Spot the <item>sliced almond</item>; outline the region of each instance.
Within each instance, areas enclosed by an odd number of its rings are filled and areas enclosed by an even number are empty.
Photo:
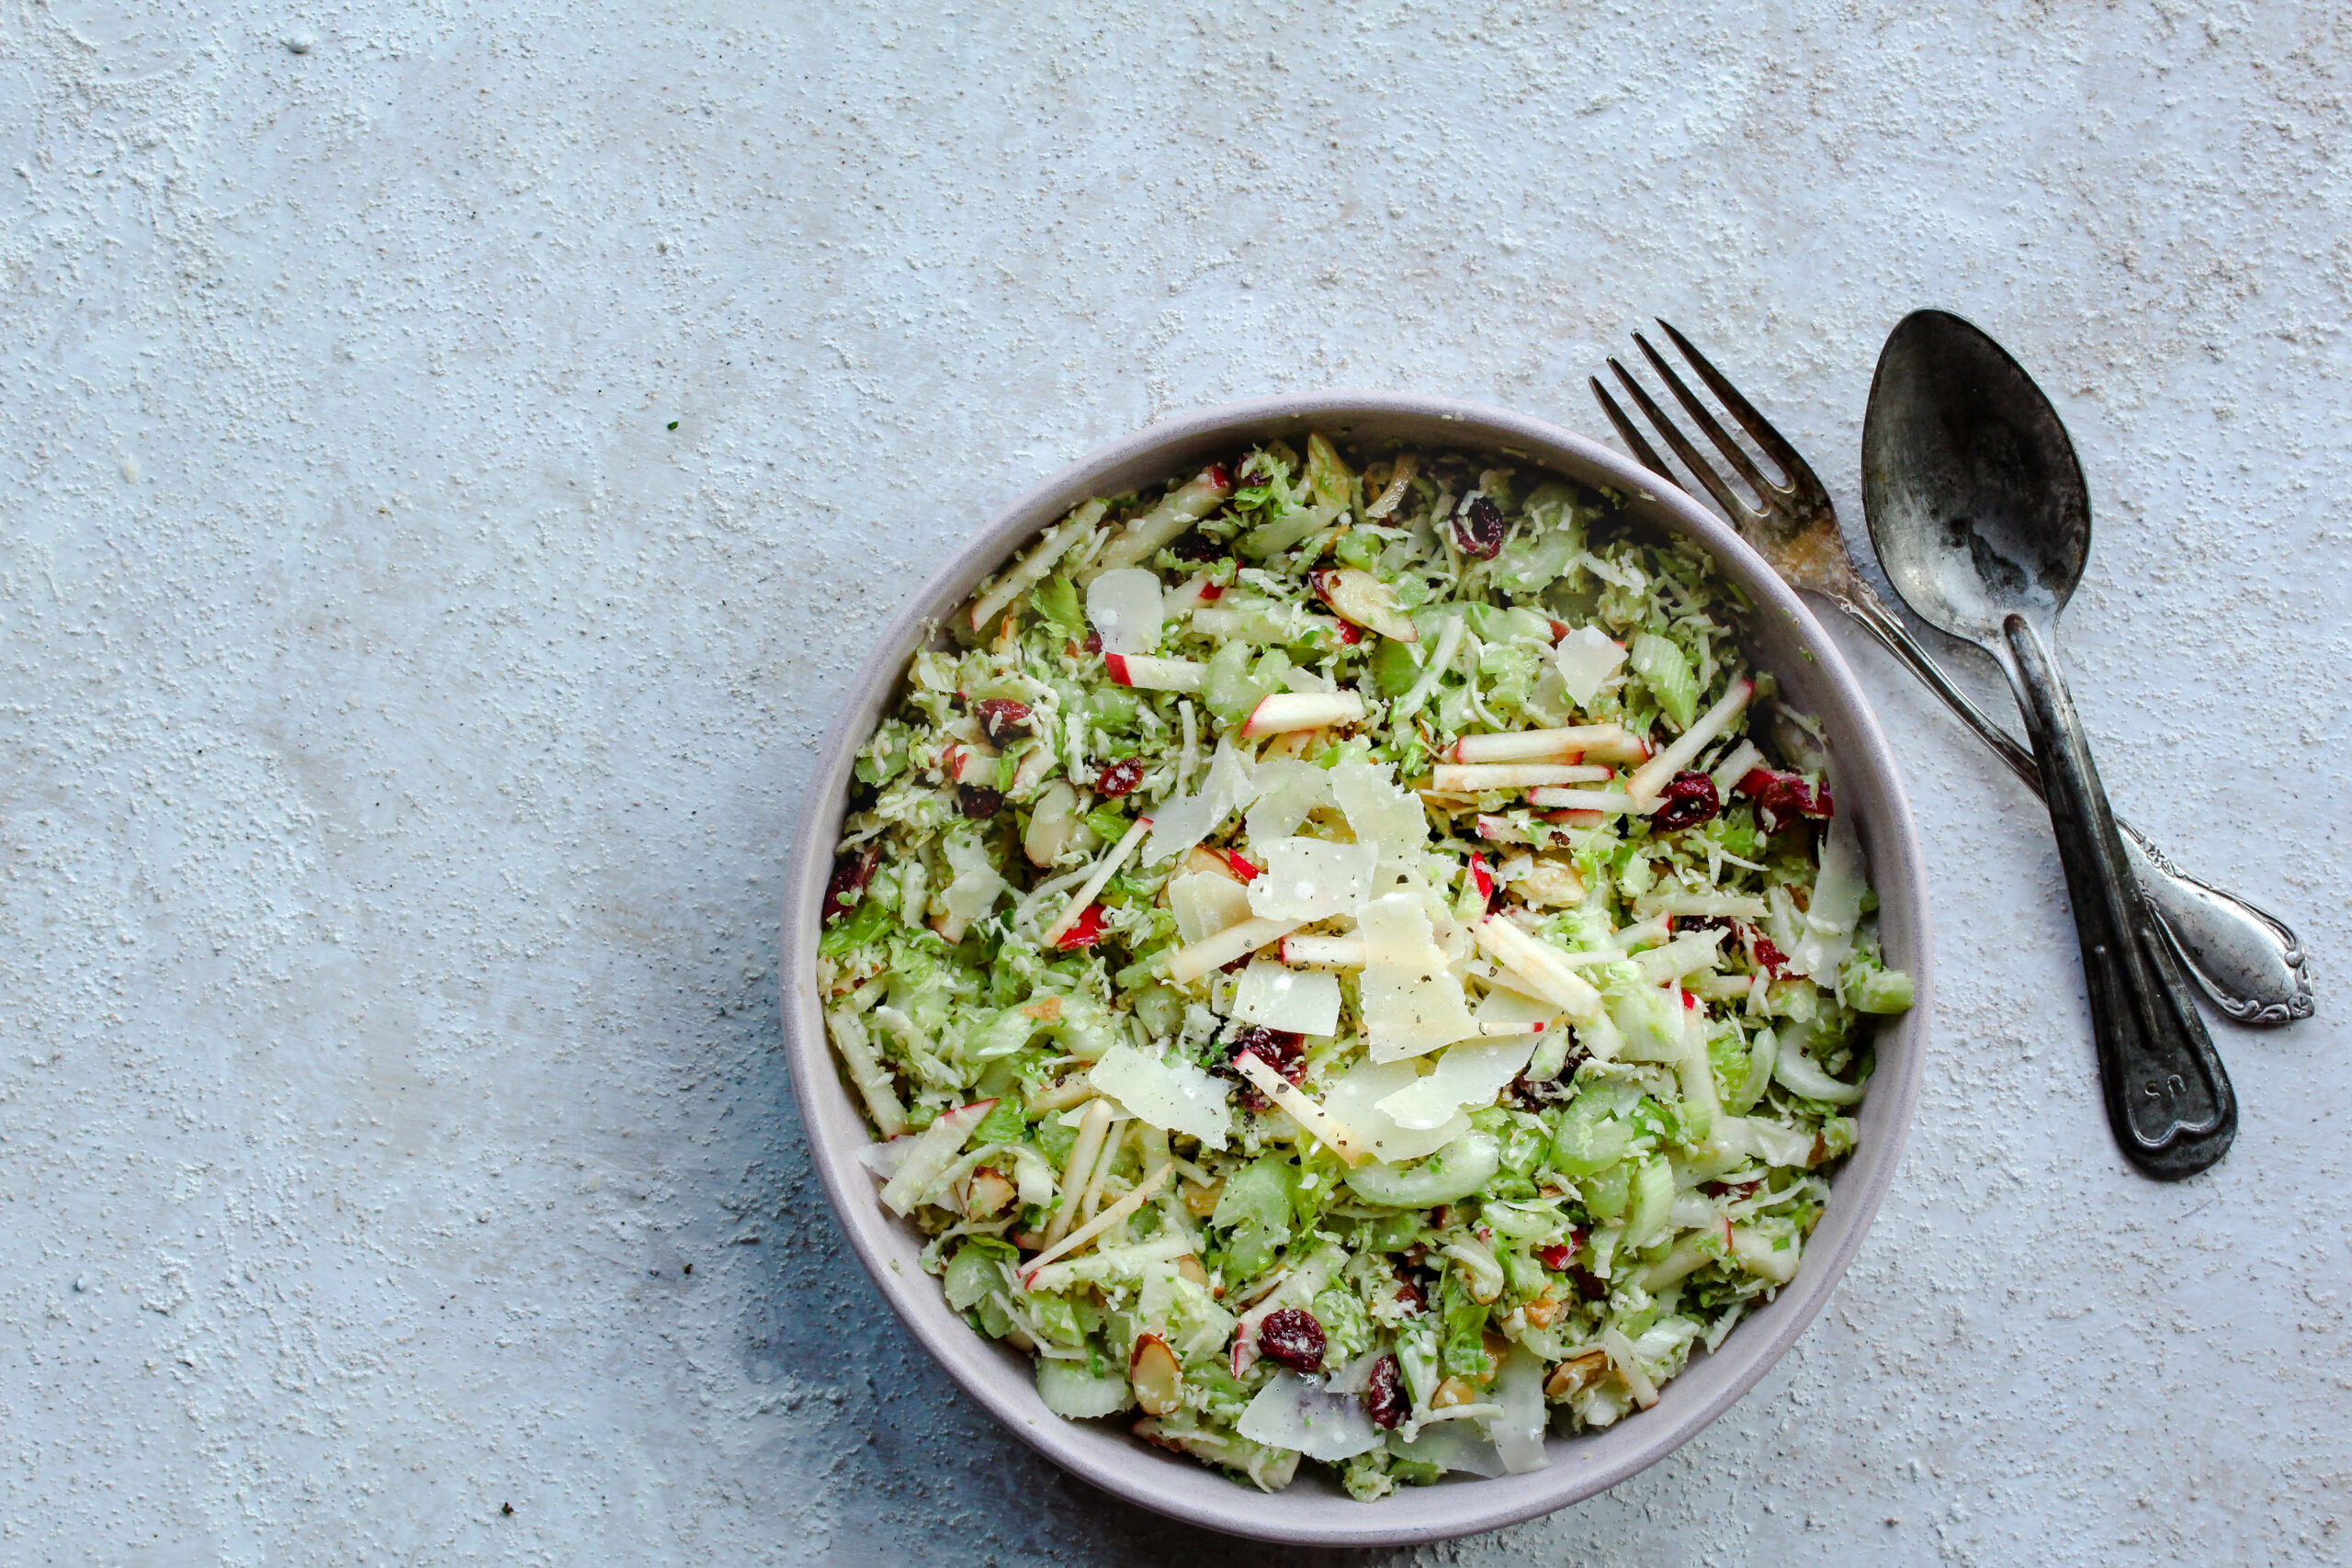
[[[1450,1376],[1442,1382],[1432,1394],[1430,1403],[1431,1410],[1439,1410],[1476,1402],[1476,1393],[1469,1383],[1458,1376]]]
[[[1572,1355],[1556,1365],[1544,1382],[1544,1393],[1547,1398],[1555,1401],[1568,1398],[1599,1382],[1608,1372],[1609,1358],[1605,1349],[1591,1348]]]
[[[1398,642],[1418,642],[1418,629],[1401,609],[1393,588],[1372,573],[1355,569],[1325,569],[1310,575],[1311,590],[1343,620]]]
[[[1151,1416],[1170,1416],[1182,1407],[1182,1381],[1181,1365],[1171,1348],[1158,1335],[1145,1334],[1138,1338],[1131,1356],[1129,1372],[1138,1405]]]
[[[973,1172],[967,1185],[965,1211],[967,1219],[980,1219],[992,1217],[1002,1213],[1017,1198],[1017,1188],[1014,1182],[993,1168],[982,1167]]]

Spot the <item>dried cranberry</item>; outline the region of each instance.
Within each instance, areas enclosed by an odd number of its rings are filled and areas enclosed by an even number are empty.
[[[1091,631],[1079,646],[1084,653],[1091,655],[1100,654],[1102,650],[1102,643],[1099,632]]]
[[[868,844],[838,858],[830,878],[821,908],[821,920],[828,922],[846,914],[857,905],[879,861],[879,847]]]
[[[1394,1354],[1383,1355],[1374,1364],[1370,1373],[1365,1399],[1369,1417],[1375,1427],[1385,1430],[1396,1428],[1409,1412],[1409,1400],[1404,1386],[1400,1362]]]
[[[1212,463],[1199,477],[1210,486],[1222,491],[1230,491],[1234,482],[1229,471],[1221,464]]]
[[[1483,559],[1493,559],[1499,552],[1504,542],[1506,527],[1500,510],[1492,499],[1483,493],[1473,497],[1467,505],[1457,510],[1453,522],[1455,541],[1464,553]]]
[[[1713,780],[1704,773],[1687,771],[1676,774],[1661,792],[1662,806],[1650,820],[1655,830],[1673,831],[1702,824],[1720,815],[1720,802]]]
[[[1610,1292],[1608,1284],[1596,1274],[1579,1266],[1572,1266],[1567,1271],[1569,1278],[1583,1299],[1595,1301],[1606,1299]]]
[[[1028,705],[1012,699],[985,699],[974,705],[974,711],[985,734],[992,743],[1001,745],[1009,739],[1027,735],[1031,732],[1031,710]]]
[[[1323,1327],[1312,1314],[1303,1308],[1284,1307],[1271,1313],[1261,1321],[1258,1348],[1263,1356],[1295,1371],[1311,1373],[1319,1371],[1323,1367],[1327,1340]]]
[[[1752,948],[1753,963],[1773,978],[1785,978],[1788,975],[1788,958],[1771,939],[1757,932]]]
[[[958,791],[958,804],[961,814],[967,818],[985,820],[995,817],[1003,807],[1003,795],[997,790],[964,784]]]
[[[1170,555],[1179,560],[1202,561],[1223,558],[1230,553],[1226,544],[1194,529],[1167,547]]]
[[[1138,787],[1145,774],[1145,767],[1139,758],[1131,757],[1108,763],[1101,771],[1095,784],[1096,794],[1106,798],[1124,797]]]
[[[1834,815],[1834,804],[1826,783],[1810,784],[1801,774],[1756,767],[1744,775],[1735,788],[1756,800],[1761,823],[1767,832],[1776,831],[1782,818],[1799,817],[1826,820]]]
[[[1228,1054],[1238,1074],[1239,1058],[1245,1055],[1254,1055],[1286,1081],[1295,1086],[1305,1075],[1303,1034],[1252,1025],[1242,1030],[1234,1040]],[[1261,1112],[1272,1103],[1244,1079],[1243,1101],[1249,1110]]]

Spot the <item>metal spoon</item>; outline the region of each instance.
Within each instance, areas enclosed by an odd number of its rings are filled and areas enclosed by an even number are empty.
[[[1974,325],[1944,311],[1920,310],[1902,320],[1888,339],[1876,368],[1864,425],[1862,475],[1867,525],[1892,584],[1912,610],[1939,629],[1983,647],[2001,663],[2026,718],[2074,908],[2109,1123],[2125,1156],[2150,1177],[2177,1179],[2211,1167],[2225,1154],[2236,1131],[2234,1095],[2177,964],[2136,881],[2052,648],[2057,617],[2080,579],[2092,538],[2088,494],[2070,441],[2049,400],[2008,355]]]
[[[1887,648],[1954,711],[2038,796],[2041,785],[2033,754],[1985,715],[1921,646],[1860,574],[1840,528],[1828,491],[1802,456],[1680,332],[1662,320],[1659,325],[1695,372],[1783,475],[1778,484],[1763,477],[1660,354],[1638,333],[1634,339],[1676,400],[1750,491],[1744,495],[1675,423],[1618,360],[1608,362],[1631,399],[1746,538],[1791,586],[1826,597]],[[2312,1015],[2313,1002],[2305,952],[2296,933],[2266,910],[2184,873],[2126,820],[2117,820],[2135,872],[2178,959],[2225,1014],[2244,1024],[2277,1025]],[[1595,397],[1637,460],[1670,482],[1679,482],[1597,378],[1589,383]]]

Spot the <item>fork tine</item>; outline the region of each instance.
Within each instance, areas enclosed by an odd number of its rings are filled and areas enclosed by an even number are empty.
[[[1762,514],[1751,504],[1736,496],[1716,471],[1613,355],[1607,363],[1634,401],[1689,470],[1728,515],[1738,521],[1758,520]]]
[[[1637,332],[1634,339],[1656,372],[1666,381],[1669,390],[1703,434],[1709,437],[1733,468],[1747,481],[1760,501],[1769,499],[1775,487],[1766,481],[1759,469],[1651,344]]]
[[[1641,465],[1670,483],[1676,482],[1665,461],[1649,444],[1597,378],[1589,378],[1589,385],[1618,434]]]
[[[1825,488],[1797,451],[1690,343],[1677,328],[1661,318],[1656,320],[1690,366],[1757,445],[1788,477],[1792,485],[1826,495]]]

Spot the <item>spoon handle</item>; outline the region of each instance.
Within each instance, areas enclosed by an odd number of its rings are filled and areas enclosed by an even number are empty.
[[[2177,959],[2226,1014],[2242,1024],[2276,1025],[2312,1016],[2314,1005],[2305,948],[2284,922],[2246,900],[2185,874],[2130,823],[2118,819],[2127,855]],[[1865,581],[1855,580],[1851,592],[1834,594],[1834,602],[1927,684],[2039,796],[2043,791],[2034,756],[1977,705],[1921,646]]]
[[[2024,617],[2012,613],[2004,621],[2007,667],[2028,720],[2076,925],[2109,1119],[2122,1153],[2146,1175],[2174,1180],[2204,1170],[2223,1157],[2235,1134],[2236,1110],[2232,1088],[2173,954],[2135,881],[2080,723],[2046,642]]]

